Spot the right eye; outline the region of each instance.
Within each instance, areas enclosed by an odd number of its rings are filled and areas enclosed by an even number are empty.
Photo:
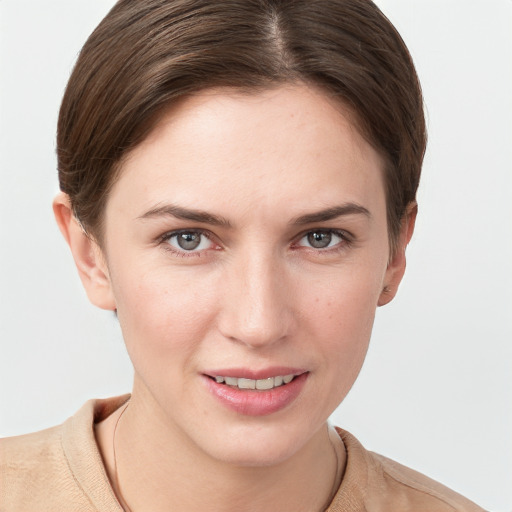
[[[211,249],[214,245],[214,244],[204,232],[196,230],[182,230],[169,233],[162,238],[162,242],[170,245],[169,250],[185,255],[188,253],[198,253],[205,250]]]

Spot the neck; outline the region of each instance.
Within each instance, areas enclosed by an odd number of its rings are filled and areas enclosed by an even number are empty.
[[[276,464],[261,466],[243,466],[217,460],[204,453],[200,448],[168,425],[165,419],[149,412],[147,400],[138,400],[134,393],[127,409],[123,407],[97,427],[98,443],[104,457],[106,469],[119,500],[127,511],[136,512],[150,511],[157,512],[172,509],[188,512],[211,510],[226,512],[249,512],[265,510],[296,511],[321,511],[326,509],[339,485],[345,462],[343,450],[335,450],[327,425],[323,426],[308,442],[289,458]]]

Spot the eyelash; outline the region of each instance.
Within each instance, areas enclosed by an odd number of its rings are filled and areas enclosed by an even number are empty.
[[[315,229],[309,230],[301,234],[296,240],[299,241],[294,243],[294,247],[301,247],[314,252],[317,254],[330,254],[342,251],[350,247],[353,242],[353,236],[346,231],[326,228]],[[309,235],[313,235],[314,234],[327,234],[338,237],[341,240],[332,247],[318,248],[308,246],[298,245],[298,243]]]
[[[179,230],[168,232],[159,237],[158,242],[165,250],[171,253],[180,257],[200,257],[204,251],[210,249],[205,249],[197,251],[192,250],[188,251],[184,249],[178,249],[170,245],[170,240],[177,237],[181,234],[190,234],[199,235],[206,238],[213,244],[215,243],[213,240],[213,235],[207,231],[199,229],[182,229]]]
[[[333,229],[320,228],[318,229],[311,229],[299,235],[292,244],[292,249],[297,250],[300,248],[319,254],[330,254],[342,251],[350,247],[353,243],[353,236],[346,231]],[[177,237],[181,234],[190,234],[199,235],[208,239],[210,243],[215,244],[212,233],[199,229],[181,229],[165,233],[157,239],[158,244],[165,250],[179,257],[200,257],[205,251],[212,250],[209,248],[197,251],[193,250],[188,251],[184,249],[178,249],[170,245],[170,240]],[[331,247],[318,248],[302,245],[298,245],[300,241],[312,234],[327,234],[337,236],[341,241]],[[220,247],[213,249],[219,251]]]

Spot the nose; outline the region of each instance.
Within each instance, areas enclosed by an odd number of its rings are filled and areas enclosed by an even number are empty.
[[[269,346],[282,340],[290,334],[293,326],[292,302],[293,292],[287,284],[288,280],[284,265],[280,264],[277,257],[254,254],[249,256],[240,258],[226,269],[222,286],[222,302],[218,319],[220,332],[227,338],[244,344],[251,348],[261,348]]]

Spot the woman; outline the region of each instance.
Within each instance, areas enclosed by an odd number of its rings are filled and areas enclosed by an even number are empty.
[[[414,68],[400,36],[373,4],[365,1],[233,1],[119,1],[83,48],[62,103],[58,132],[59,175],[62,192],[53,202],[57,222],[71,249],[86,292],[93,305],[116,312],[136,374],[131,396],[90,402],[60,428],[4,442],[5,480],[2,491],[7,510],[405,510],[482,510],[464,498],[421,475],[366,450],[349,433],[328,427],[327,419],[353,385],[366,353],[376,308],[393,300],[405,269],[405,249],[414,231],[416,196],[425,144],[422,98]]]

